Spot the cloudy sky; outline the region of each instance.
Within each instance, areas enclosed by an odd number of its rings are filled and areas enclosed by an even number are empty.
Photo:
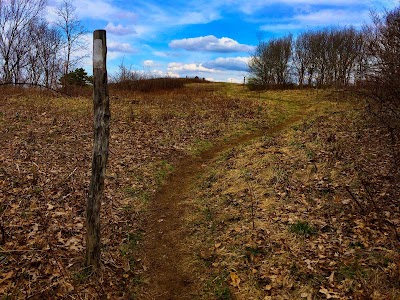
[[[191,77],[197,76],[216,81],[241,82],[246,74],[247,62],[259,40],[282,36],[291,33],[295,35],[305,30],[335,26],[346,26],[351,25],[359,27],[368,22],[371,10],[380,12],[386,9],[391,9],[400,4],[398,0],[242,0],[176,0],[172,1],[140,0],[125,1],[121,0],[73,0],[78,16],[89,33],[85,37],[89,50],[92,46],[92,31],[96,29],[106,29],[108,48],[108,72],[114,74],[123,60],[124,65],[134,70],[162,76]],[[50,0],[47,16],[51,22],[54,15],[53,10],[59,0]],[[82,65],[91,73],[90,58]]]

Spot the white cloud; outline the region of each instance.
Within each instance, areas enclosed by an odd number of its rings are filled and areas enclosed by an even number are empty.
[[[357,25],[361,25],[364,20],[368,19],[369,15],[369,11],[352,11],[340,9],[326,9],[304,14],[294,16],[294,21],[298,22],[304,25],[316,26],[339,25],[345,25],[350,24]],[[354,24],[354,20],[358,20],[359,24]]]
[[[193,77],[197,76],[201,78],[205,78],[209,81],[229,82],[242,83],[243,81],[243,76],[245,76],[246,72],[240,71],[230,70],[214,69],[206,66],[206,64],[186,63],[173,62],[169,64],[168,63],[167,74],[173,74],[174,77],[184,77],[186,76]],[[238,60],[244,59],[246,58],[238,58]]]
[[[375,7],[388,8],[395,7],[398,2],[397,0],[357,0],[353,1],[345,0],[272,0],[268,1],[262,0],[242,1],[238,0],[232,0],[230,5],[237,5],[238,10],[248,15],[256,14],[260,11],[272,5],[285,5],[295,7],[314,6],[328,6],[335,7],[348,6],[346,7],[361,5],[371,7]],[[225,0],[221,1],[225,3]]]
[[[214,60],[204,63],[203,66],[207,68],[220,70],[224,70],[241,71],[246,72],[248,69],[248,63],[250,59],[250,57],[221,57]]]
[[[73,5],[75,8],[75,13],[79,19],[87,19],[106,20],[110,22],[117,20],[130,20],[128,21],[136,20],[137,16],[136,14],[132,12],[118,7],[112,4],[112,1],[98,0],[73,0]],[[46,9],[46,19],[50,22],[54,22],[57,18],[55,11],[62,1],[63,0],[54,0],[49,2],[49,4]]]
[[[173,72],[169,71],[166,73],[168,77],[180,78],[179,77],[181,76],[177,73],[175,73]]]
[[[163,71],[159,70],[152,70],[148,73],[152,76],[157,77],[165,77],[166,75],[167,74]]]
[[[58,18],[57,14],[56,13],[55,7],[51,6],[47,6],[45,9],[45,18],[50,24],[54,24]]]
[[[206,24],[220,18],[220,15],[217,13],[203,10],[199,12],[188,12],[183,14],[176,19],[176,23],[177,25],[198,24]]]
[[[124,35],[135,34],[136,32],[137,31],[133,28],[129,26],[123,26],[122,24],[114,25],[114,23],[113,22],[110,22],[106,25],[105,30],[108,30],[106,31],[115,35],[123,36]]]
[[[216,70],[210,69],[205,67],[201,64],[197,64],[193,63],[187,64],[177,62],[173,62],[168,64],[168,70],[169,72],[180,73],[187,71],[192,72],[201,72],[214,73],[218,71]]]
[[[154,61],[152,60],[146,60],[143,62],[143,66],[147,67],[151,67],[154,66]]]
[[[311,29],[317,27],[342,26],[352,25],[357,27],[361,26],[370,19],[370,15],[369,11],[356,11],[341,9],[322,9],[320,10],[294,15],[294,16],[290,18],[282,20],[278,20],[269,24],[264,25],[260,27],[261,30],[271,32],[291,32],[297,30]]]
[[[218,38],[213,35],[208,35],[210,36],[205,36],[193,38],[189,38],[178,40],[174,40],[168,44],[172,49],[184,49],[190,51],[197,51],[220,52],[226,53],[229,52],[250,52],[254,50],[254,47],[249,45],[241,44],[234,40],[226,37]]]
[[[298,23],[282,23],[280,24],[274,24],[262,25],[260,28],[260,30],[268,32],[274,32],[272,33],[281,32],[291,32],[297,30],[303,29],[307,29],[308,28],[303,26],[305,25]]]
[[[155,29],[156,28],[149,25],[136,24],[134,27],[136,35],[136,36],[141,37],[145,37],[151,34]]]
[[[129,43],[122,43],[113,41],[109,41],[107,47],[108,51],[112,52],[123,53],[131,53],[129,54],[135,53],[138,51],[132,47]]]
[[[142,1],[135,1],[134,10],[146,20],[154,23],[155,19],[157,24],[163,24],[158,28],[163,29],[167,27],[178,25],[203,24],[211,22],[220,18],[220,14],[218,10],[204,5],[197,5],[203,1],[186,1],[182,3],[176,3],[172,4],[168,3],[161,4],[156,1]]]
[[[87,18],[112,21],[114,20],[127,19],[132,20],[136,19],[136,14],[132,12],[122,9],[109,3],[111,1],[95,0],[75,0],[74,4],[79,17],[83,18]]]
[[[153,51],[153,52],[152,54],[159,57],[167,57],[171,56],[169,53],[161,51]]]
[[[227,82],[236,83],[243,83],[243,78],[231,77],[227,79]]]
[[[154,69],[152,70],[141,70],[133,71],[136,73],[140,75],[143,75],[143,77],[170,77],[179,78],[180,76],[179,74],[168,71],[167,72],[162,70]]]
[[[159,67],[160,65],[159,63],[152,60],[146,60],[143,62],[143,66],[146,67],[150,68],[155,67]]]

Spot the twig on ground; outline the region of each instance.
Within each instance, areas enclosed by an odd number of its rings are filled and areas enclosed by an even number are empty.
[[[348,192],[351,197],[352,200],[356,203],[359,208],[360,208],[361,212],[364,212],[364,208],[359,201],[351,191],[349,187],[347,186],[345,186],[345,190]]]

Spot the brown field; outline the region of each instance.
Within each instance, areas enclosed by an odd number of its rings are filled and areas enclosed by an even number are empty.
[[[0,295],[5,299],[400,299],[399,196],[397,157],[398,145],[390,144],[390,136],[380,127],[371,123],[364,113],[363,100],[347,92],[304,90],[250,92],[241,85],[216,83],[194,83],[178,89],[154,92],[110,90],[111,115],[110,155],[106,173],[105,196],[102,205],[102,271],[97,277],[84,267],[85,204],[90,175],[92,144],[92,100],[88,97],[66,97],[41,91],[4,88],[0,89],[0,213],[1,217],[0,252]]]

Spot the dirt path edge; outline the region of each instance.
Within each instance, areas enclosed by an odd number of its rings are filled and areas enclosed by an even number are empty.
[[[245,144],[257,138],[267,135],[273,135],[301,120],[304,115],[304,110],[301,114],[297,114],[288,118],[283,122],[266,130],[258,130],[251,133],[239,136],[223,143],[217,144],[196,156],[187,156],[180,160],[175,167],[175,171],[167,178],[152,200],[148,216],[145,222],[144,242],[141,252],[143,266],[145,270],[146,285],[140,299],[161,299],[165,300],[180,299],[195,299],[201,296],[201,289],[198,285],[197,275],[183,265],[184,258],[190,256],[183,242],[186,236],[190,233],[190,229],[183,226],[182,218],[188,213],[188,208],[183,203],[190,197],[193,184],[198,176],[203,173],[212,160],[228,149]]]

